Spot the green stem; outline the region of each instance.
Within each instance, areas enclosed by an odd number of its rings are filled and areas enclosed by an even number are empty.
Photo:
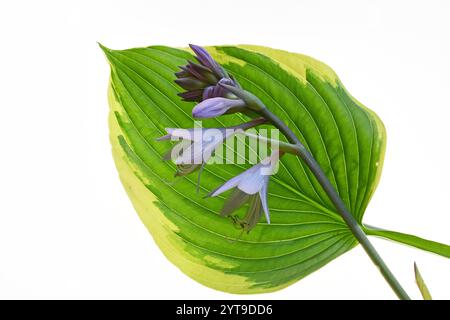
[[[341,216],[373,262],[378,268],[385,279],[399,298],[403,300],[409,300],[410,298],[392,273],[371,243],[362,229],[354,217],[349,211],[337,192],[317,162],[312,155],[303,145],[296,135],[286,126],[282,120],[265,107],[262,106],[258,113],[267,119],[285,135],[288,140],[296,146],[295,150],[297,155],[306,163],[334,205],[336,209]]]

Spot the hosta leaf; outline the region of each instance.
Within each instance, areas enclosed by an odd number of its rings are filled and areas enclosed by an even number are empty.
[[[415,275],[416,283],[422,296],[424,300],[432,300],[432,297],[426,284],[423,279],[419,270],[416,263],[414,263],[414,271]]]
[[[162,161],[162,155],[169,149],[170,143],[155,142],[156,138],[163,135],[166,127],[192,128],[193,120],[190,113],[195,104],[181,101],[177,94],[182,89],[173,82],[178,66],[194,58],[189,51],[160,46],[117,51],[102,47],[111,65],[111,83],[109,91],[110,113],[110,134],[114,158],[123,184],[140,217],[167,258],[193,279],[215,289],[236,293],[251,293],[273,291],[294,283],[355,246],[356,241],[307,167],[296,157],[289,155],[282,158],[279,172],[270,179],[269,202],[272,222],[269,226],[263,220],[248,234],[242,234],[229,220],[218,215],[223,203],[223,198],[204,199],[203,195],[243,170],[243,165],[207,165],[202,176],[200,194],[196,194],[196,176],[189,176],[174,180],[175,165]],[[271,110],[288,124],[318,161],[348,207],[360,223],[368,203],[376,187],[381,171],[385,146],[385,130],[379,118],[349,95],[334,72],[323,63],[306,56],[263,47],[247,46],[221,46],[207,48],[214,58],[234,76],[244,88],[258,96]],[[234,125],[242,122],[243,116],[235,114],[204,122],[209,127]]]

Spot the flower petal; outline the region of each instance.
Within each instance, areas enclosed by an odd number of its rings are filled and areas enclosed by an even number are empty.
[[[180,138],[184,140],[187,140],[194,141],[202,138],[202,132],[200,128],[193,128],[189,129],[179,128],[165,128],[166,131],[170,137]],[[164,138],[168,135],[161,137],[160,139],[164,137]]]
[[[242,100],[236,99],[230,99],[219,97],[211,98],[203,101],[194,107],[192,111],[193,118],[211,118],[222,115],[232,108],[240,108],[245,106],[245,104]]]
[[[190,158],[190,154],[185,152],[191,147],[192,143],[192,141],[188,140],[181,140],[180,142],[176,144],[164,155],[163,159],[166,160],[172,160],[175,164],[179,165],[184,164],[192,164],[194,163]]]
[[[228,199],[226,201],[221,211],[221,215],[223,216],[227,216],[232,213],[239,208],[248,200],[249,196],[249,195],[237,189],[235,189]]]
[[[196,55],[197,60],[204,66],[209,68],[215,73],[222,77],[226,75],[225,71],[220,66],[211,56],[205,49],[199,46],[191,44],[189,44],[190,48],[193,50]]]
[[[262,187],[259,192],[260,199],[266,218],[267,223],[270,224],[270,216],[269,211],[267,198],[268,190],[269,176],[265,176],[264,179],[264,181]]]
[[[249,231],[254,228],[260,219],[262,215],[262,207],[261,202],[258,195],[252,195],[249,201],[249,208],[247,212],[247,214],[245,218],[246,222],[245,231]]]
[[[188,91],[176,94],[179,96],[185,101],[202,101],[203,89],[198,89],[196,90]]]
[[[181,70],[177,72],[175,72],[175,76],[178,78],[190,77],[190,73],[186,70],[185,70],[183,66],[181,66],[179,67],[183,70]]]
[[[166,135],[160,137],[155,140],[158,141],[170,140],[172,136],[170,134],[166,134]]]
[[[211,192],[210,193],[208,196],[214,197],[237,186],[241,180],[243,174],[241,174],[239,175],[234,177],[229,180],[222,185]]]
[[[188,162],[194,164],[202,164],[202,163],[207,161],[204,157],[204,153],[205,147],[209,144],[202,142],[204,141],[197,141],[193,143],[183,152],[183,157],[182,157],[184,161],[183,163],[187,164]]]
[[[257,164],[246,171],[246,177],[239,183],[238,188],[248,194],[255,194],[259,192],[263,185],[265,176],[261,174],[261,169],[262,165],[261,164]]]
[[[184,165],[177,165],[177,171],[175,174],[176,178],[178,176],[185,176],[197,170],[202,166],[198,164],[192,164],[186,165],[182,164]]]
[[[185,77],[187,78],[183,78],[175,79],[174,82],[176,83],[184,89],[189,90],[193,90],[200,89],[204,87],[205,87],[205,83],[192,77]]]
[[[211,70],[207,68],[202,65],[196,64],[190,61],[188,61],[188,65],[186,66],[188,70],[193,76],[202,81],[206,83],[209,83],[215,85],[218,81],[217,77],[213,74]]]
[[[223,97],[224,90],[219,86],[215,85],[216,86],[209,86],[207,87],[203,90],[202,99],[205,100],[212,98],[219,97]]]

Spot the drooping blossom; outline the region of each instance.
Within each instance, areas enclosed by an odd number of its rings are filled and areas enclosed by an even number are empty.
[[[215,151],[222,145],[224,141],[233,135],[266,122],[264,118],[256,118],[251,121],[235,126],[223,128],[193,128],[189,129],[175,128],[166,128],[167,134],[159,138],[158,141],[169,140],[182,140],[175,145],[165,154],[164,159],[173,161],[177,166],[176,176],[182,176],[187,175],[203,167],[209,160],[213,156]]]
[[[274,151],[271,155],[247,170],[229,180],[209,194],[212,198],[231,189],[234,189],[232,194],[226,201],[220,215],[227,216],[247,203],[249,206],[244,221],[244,229],[249,232],[257,224],[261,217],[264,211],[266,220],[270,225],[270,218],[267,197],[270,175],[273,174],[279,159],[279,153]]]

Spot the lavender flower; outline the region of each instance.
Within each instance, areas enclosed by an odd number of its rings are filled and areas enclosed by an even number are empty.
[[[177,167],[177,171],[175,176],[184,176],[196,171],[198,169],[202,169],[212,156],[218,147],[227,139],[233,135],[266,122],[264,118],[258,118],[251,121],[235,126],[224,128],[196,128],[190,129],[170,128],[166,128],[167,134],[157,139],[158,141],[171,140],[177,138],[183,140],[171,148],[164,156],[164,160],[173,160]],[[201,171],[199,172],[199,180],[200,182]]]
[[[191,129],[167,128],[166,130],[168,134],[158,139],[159,141],[172,139],[175,138],[182,138],[183,140],[171,148],[164,156],[164,160],[173,160],[177,166],[177,170],[174,176],[184,176],[194,172],[200,169],[197,186],[197,192],[199,187],[202,169],[206,163],[211,157],[216,149],[218,147],[229,137],[236,132],[232,129],[227,129],[223,128],[219,129],[214,128],[204,129],[199,128]]]
[[[167,140],[175,138],[180,138],[184,140],[177,144],[163,157],[167,160],[172,159],[176,165],[200,165],[207,162],[211,157],[215,149],[223,143],[227,138],[236,133],[235,128],[198,128],[190,129],[170,128],[166,128],[168,134],[158,139],[159,140]]]
[[[254,227],[260,219],[264,211],[266,220],[270,225],[270,218],[267,199],[269,177],[274,171],[275,166],[278,162],[279,156],[279,152],[273,152],[271,156],[265,159],[258,164],[254,166],[235,177],[229,180],[221,186],[210,193],[209,196],[213,197],[231,189],[235,188],[231,195],[225,203],[221,213],[222,216],[227,216],[229,215],[246,203],[248,203],[249,207],[243,223],[244,230],[249,231]]]
[[[198,119],[207,118],[211,118],[216,117],[222,115],[226,113],[231,113],[236,112],[243,109],[246,105],[243,100],[237,99],[231,99],[220,97],[215,97],[203,101],[197,105],[193,108],[192,113],[193,117]]]
[[[181,71],[177,72],[175,82],[187,91],[179,94],[185,101],[195,101],[200,102],[192,110],[193,117],[199,119],[212,118],[226,114],[240,112],[250,117],[259,117],[261,110],[266,107],[255,95],[241,88],[237,81],[218,64],[205,49],[194,45],[189,45],[195,54],[199,64],[189,61],[186,66],[181,66]],[[271,156],[239,175],[231,179],[208,195],[213,197],[234,188],[232,195],[225,203],[221,215],[227,216],[246,203],[250,204],[245,218],[239,222],[244,229],[249,231],[258,223],[264,211],[268,223],[270,223],[269,211],[267,201],[267,192],[269,180],[280,154],[274,151]],[[175,129],[167,129],[168,134],[160,139],[162,140],[180,136],[183,141],[173,147],[170,152],[166,155],[166,159],[172,159],[178,166],[177,175],[186,175],[200,168],[199,178],[205,164],[210,158],[215,149],[226,139],[235,132],[224,129],[215,129],[222,138],[216,138],[205,141],[203,130],[196,138],[194,133],[196,129],[191,129],[178,134]],[[243,130],[266,122],[265,118],[257,118],[238,127]],[[235,221],[241,218],[234,216]]]
[[[217,84],[220,80],[225,84],[235,87],[239,87],[238,83],[214,60],[204,48],[191,44],[190,47],[196,55],[196,58],[200,65],[189,60],[187,65],[183,66],[180,66],[181,71],[175,73],[177,78],[175,82],[187,91],[177,94],[186,101],[198,101],[198,102],[215,97],[228,97],[232,96],[229,92]]]

